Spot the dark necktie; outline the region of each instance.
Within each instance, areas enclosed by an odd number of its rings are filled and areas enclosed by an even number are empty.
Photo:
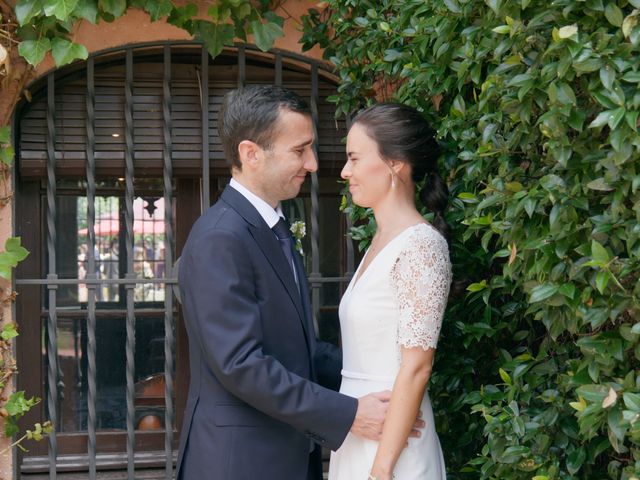
[[[292,236],[288,222],[284,218],[280,217],[279,220],[272,229],[278,238],[279,242],[291,269],[298,288],[299,286],[295,268],[295,265],[293,256],[294,240]]]
[[[302,296],[307,295],[308,297],[308,292],[306,289],[306,283],[302,281],[302,288],[296,272],[296,264],[294,260],[294,240],[288,222],[282,217],[280,217],[276,225],[271,230],[276,234],[286,258],[292,270],[298,290]],[[315,448],[315,444],[313,440],[309,440],[309,452],[312,453]],[[309,316],[307,302],[302,301],[305,312],[305,316]],[[313,371],[313,364],[311,364],[312,373]]]

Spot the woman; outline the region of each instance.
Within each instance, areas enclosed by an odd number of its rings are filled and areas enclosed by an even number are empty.
[[[368,108],[356,117],[347,137],[347,161],[340,175],[348,181],[353,202],[357,205],[372,208],[378,228],[372,242],[343,297],[339,308],[344,358],[341,392],[354,397],[391,388],[392,394],[380,440],[376,442],[349,434],[340,449],[331,455],[329,480],[441,480],[446,478],[443,456],[435,429],[431,403],[426,391],[451,281],[451,271],[443,212],[447,204],[448,189],[437,171],[438,147],[431,130],[418,111],[405,105],[386,103]],[[415,185],[424,181],[421,197],[422,204],[435,214],[432,224],[426,222],[415,206]],[[408,438],[420,409],[427,424],[418,438]]]

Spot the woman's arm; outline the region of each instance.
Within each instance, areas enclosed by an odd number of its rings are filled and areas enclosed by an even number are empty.
[[[407,442],[412,425],[416,417],[431,374],[436,348],[447,300],[451,278],[451,269],[446,240],[429,226],[416,230],[414,236],[409,239],[407,248],[401,252],[391,273],[391,285],[395,292],[399,310],[398,343],[401,353],[401,363],[395,382],[381,437],[372,468],[371,477],[381,480],[391,479],[395,465]]]
[[[425,350],[419,347],[412,348],[402,348],[402,362],[395,382],[380,441],[370,474],[378,480],[391,480],[394,467],[402,451],[406,444],[418,413],[428,381],[431,374],[435,350],[431,348]]]

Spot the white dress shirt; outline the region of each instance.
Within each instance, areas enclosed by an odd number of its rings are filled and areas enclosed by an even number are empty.
[[[270,228],[274,227],[281,217],[285,218],[280,204],[274,209],[266,202],[233,178],[230,181],[229,186],[235,189],[249,201],[255,208]],[[291,265],[296,285],[298,285],[298,276],[294,265]]]
[[[279,203],[276,209],[274,209],[266,202],[261,198],[252,192],[236,180],[233,177],[230,181],[229,185],[236,190],[248,200],[255,208],[270,228],[273,228],[279,220],[280,217],[285,218]]]

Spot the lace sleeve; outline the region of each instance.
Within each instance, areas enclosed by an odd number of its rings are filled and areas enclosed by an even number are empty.
[[[436,348],[449,292],[452,275],[447,242],[436,230],[427,225],[421,225],[411,234],[391,271],[391,283],[395,291],[400,313],[398,328],[398,344],[403,347]]]

